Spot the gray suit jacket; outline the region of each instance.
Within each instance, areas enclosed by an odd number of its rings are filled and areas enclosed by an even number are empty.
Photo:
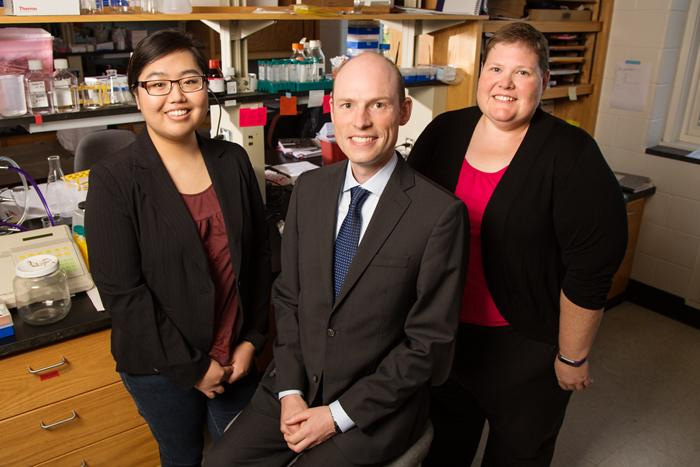
[[[274,348],[274,359],[263,380],[263,385],[272,393],[290,389],[303,389],[307,403],[319,400],[325,405],[337,399],[357,427],[332,438],[347,458],[358,463],[381,462],[400,455],[421,435],[428,416],[428,388],[431,382],[440,384],[449,374],[466,270],[468,223],[464,204],[452,195],[415,172],[400,159],[381,197],[351,265],[339,297],[333,302],[332,271],[337,205],[348,163],[340,163],[305,174],[297,182],[288,211],[282,246],[282,271],[273,290],[278,333]]]

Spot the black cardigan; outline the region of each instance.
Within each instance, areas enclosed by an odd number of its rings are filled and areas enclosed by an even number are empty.
[[[145,129],[133,144],[95,165],[91,169],[85,222],[91,270],[105,306],[112,318],[112,351],[119,371],[137,374],[161,373],[182,387],[191,387],[206,373],[210,360],[208,354],[214,336],[215,292],[207,258],[194,222]],[[243,147],[223,141],[198,138],[198,143],[220,204],[227,229],[229,247],[239,294],[239,319],[243,319],[240,338],[251,342],[258,351],[264,345],[269,305],[270,275],[268,238],[264,217],[264,209],[253,170]]]
[[[520,146],[487,205],[482,222],[481,235],[485,276],[495,303],[502,314],[515,329],[532,338],[556,345],[558,336],[560,290],[574,303],[587,309],[598,309],[604,306],[612,278],[624,256],[627,239],[626,209],[621,189],[594,140],[584,131],[538,109]],[[442,114],[434,119],[420,136],[410,154],[409,162],[417,171],[454,193],[467,148],[481,113],[477,106]]]

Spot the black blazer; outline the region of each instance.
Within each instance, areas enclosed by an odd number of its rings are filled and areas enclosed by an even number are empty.
[[[558,340],[560,290],[574,303],[589,310],[603,308],[613,277],[625,253],[627,238],[626,209],[621,189],[594,140],[584,131],[538,109],[520,146],[487,205],[482,222],[482,251],[485,274],[490,291],[499,310],[512,326],[531,338],[555,344]],[[432,121],[420,136],[410,154],[409,165],[450,191],[454,192],[465,155],[475,127],[482,114],[477,106],[442,114]]]
[[[85,221],[91,271],[105,306],[112,316],[112,352],[119,371],[137,374],[162,373],[182,387],[191,387],[206,373],[210,360],[208,354],[213,340],[215,292],[207,258],[194,222],[145,129],[133,144],[97,164],[91,169]],[[253,169],[243,148],[228,142],[198,137],[198,142],[220,204],[226,224],[230,252],[237,281],[242,328],[240,338],[251,342],[259,350],[264,344],[268,315],[270,283],[269,248],[262,201]]]
[[[467,217],[463,203],[412,170],[400,159],[384,190],[350,267],[339,296],[333,302],[332,269],[338,199],[345,179],[347,162],[308,172],[297,181],[288,210],[282,244],[282,271],[273,289],[277,328],[273,361],[256,396],[265,388],[272,393],[290,389],[302,389],[308,404],[321,400],[324,406],[337,399],[357,427],[330,440],[353,462],[366,464],[385,461],[401,454],[422,434],[428,415],[430,382],[442,383],[449,374],[467,258]]]

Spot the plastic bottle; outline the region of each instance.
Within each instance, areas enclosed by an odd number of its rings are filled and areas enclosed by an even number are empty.
[[[67,59],[54,59],[54,65],[55,71],[53,75],[53,86],[54,90],[53,97],[54,111],[58,113],[73,112],[79,111],[80,107],[78,95],[78,78],[68,70],[68,63]]]
[[[84,223],[85,213],[85,201],[81,201],[74,210],[72,216],[72,234],[74,241],[78,247],[87,265],[88,263],[88,253],[86,240]]]
[[[72,190],[66,181],[61,167],[60,156],[54,155],[47,158],[49,166],[45,196],[50,210],[54,217],[55,224],[67,224],[71,222],[73,208],[74,204]]]
[[[321,40],[310,40],[310,52],[311,58],[317,59],[318,75],[319,79],[324,79],[326,71],[325,70],[325,56],[321,48]]]
[[[220,60],[216,59],[209,59],[209,69],[207,74],[208,86],[211,91],[216,94],[224,94],[226,91],[226,86],[224,78],[220,68]]]
[[[47,114],[53,112],[53,105],[51,97],[53,92],[52,85],[52,77],[43,71],[41,60],[28,60],[29,71],[25,76],[26,91],[29,98],[29,112],[37,114]]]
[[[304,52],[303,54],[304,47],[302,44],[298,43],[293,43],[292,46],[292,54],[290,58],[294,60],[298,60],[301,61],[305,59]]]

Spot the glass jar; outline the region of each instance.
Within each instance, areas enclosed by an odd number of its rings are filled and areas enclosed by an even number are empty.
[[[70,310],[71,304],[70,293],[65,272],[60,269],[57,257],[52,255],[43,254],[27,258],[19,262],[16,267],[13,286],[18,314],[23,321],[30,325],[44,325],[54,323],[66,317]]]

